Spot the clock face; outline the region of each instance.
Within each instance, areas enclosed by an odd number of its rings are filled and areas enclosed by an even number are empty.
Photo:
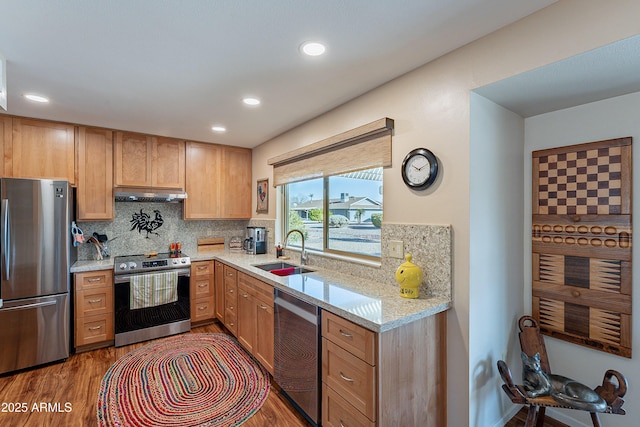
[[[421,155],[416,155],[408,160],[405,166],[405,173],[410,182],[416,185],[421,185],[425,183],[430,176],[431,172],[431,164],[429,160],[425,157]]]
[[[402,167],[402,177],[407,186],[415,190],[423,190],[429,187],[436,179],[438,170],[438,161],[431,151],[423,148],[418,148],[408,153],[403,162]]]

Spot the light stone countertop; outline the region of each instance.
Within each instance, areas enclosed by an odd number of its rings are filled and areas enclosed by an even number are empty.
[[[297,260],[281,260],[269,255],[248,255],[243,252],[234,252],[225,250],[201,252],[190,256],[192,261],[219,260],[253,277],[263,281],[304,301],[311,303],[373,331],[384,332],[422,318],[436,314],[451,308],[452,302],[449,298],[437,297],[421,297],[417,299],[401,298],[397,284],[377,283],[351,275],[312,266],[305,266],[315,271],[308,273],[281,277],[255,267],[254,265],[282,261],[292,264],[298,264]],[[113,259],[98,261],[77,261],[71,268],[71,273],[109,269],[113,269]]]

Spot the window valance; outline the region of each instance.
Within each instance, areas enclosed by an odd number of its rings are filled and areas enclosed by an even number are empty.
[[[269,159],[268,164],[274,166],[273,175],[274,186],[345,173],[370,168],[391,166],[391,143],[394,124],[394,120],[387,118],[383,118],[373,122],[309,145]]]

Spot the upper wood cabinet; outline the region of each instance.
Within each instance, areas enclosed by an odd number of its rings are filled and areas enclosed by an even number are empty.
[[[5,161],[10,162],[10,160],[4,155],[5,147],[11,147],[12,135],[12,121],[11,117],[4,116],[0,116],[0,154],[3,154],[3,161],[0,161],[0,177],[9,176],[5,174]]]
[[[128,132],[116,132],[114,168],[115,185],[127,187],[168,188],[185,189],[185,142],[177,139],[153,136]]]
[[[194,142],[186,142],[186,190],[188,197],[184,203],[184,219],[247,219],[251,217],[251,153],[249,149]]]
[[[220,177],[224,191],[221,192],[222,199],[220,204],[222,209],[222,218],[238,219],[251,218],[251,182],[252,164],[251,151],[247,149],[234,147],[223,147],[222,158],[223,173]]]
[[[78,174],[77,197],[77,220],[112,220],[114,216],[113,171],[113,131],[104,129],[82,127],[78,127]]]
[[[186,173],[186,186],[187,198],[184,202],[183,213],[185,219],[213,219],[220,218],[220,205],[218,201],[220,197],[220,185],[219,178],[221,167],[221,147],[217,145],[192,142],[186,142],[186,164],[188,165]]]
[[[152,186],[160,188],[172,188],[185,189],[185,141],[164,137],[156,137],[152,144]]]
[[[11,160],[5,164],[5,175],[20,178],[39,178],[68,180],[70,184],[75,185],[75,130],[73,125],[30,119],[13,117],[12,121],[13,127],[12,141],[10,147],[5,143],[5,157]]]

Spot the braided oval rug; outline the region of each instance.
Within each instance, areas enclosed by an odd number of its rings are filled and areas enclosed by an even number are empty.
[[[132,351],[115,362],[103,377],[97,401],[98,426],[238,426],[254,414],[263,404],[269,392],[270,385],[268,373],[247,354],[233,338],[223,334],[200,333],[196,334],[189,333],[160,340]]]

